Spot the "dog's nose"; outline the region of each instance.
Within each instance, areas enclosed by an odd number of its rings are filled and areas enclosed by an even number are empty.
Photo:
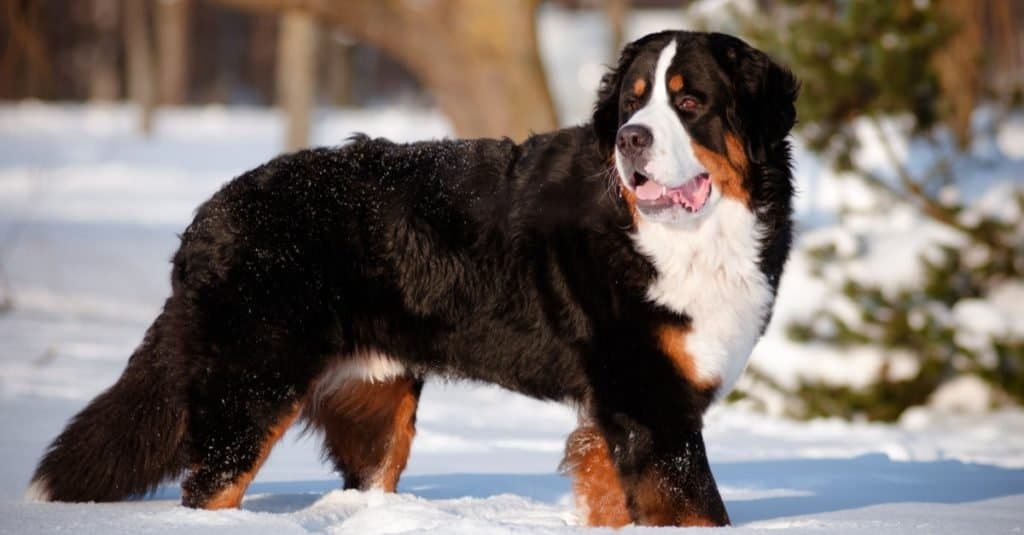
[[[643,151],[651,146],[653,142],[653,135],[650,129],[645,126],[639,125],[625,125],[619,129],[617,136],[617,145],[621,153],[625,156],[634,158],[640,155]]]

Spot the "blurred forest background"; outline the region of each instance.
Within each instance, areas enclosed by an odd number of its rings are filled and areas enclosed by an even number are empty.
[[[781,327],[789,343],[782,352],[801,346],[814,362],[793,377],[775,372],[771,358],[757,359],[731,399],[798,417],[833,415],[894,421],[910,407],[939,403],[986,408],[1024,403],[1024,209],[1021,118],[1024,92],[1024,2],[1009,0],[784,1],[550,0],[4,0],[0,20],[0,100],[99,102],[131,101],[137,105],[140,131],[150,132],[160,107],[211,105],[278,106],[288,118],[283,150],[307,146],[317,109],[409,106],[440,109],[458,137],[507,136],[515,139],[585,119],[602,68],[574,71],[569,77],[581,79],[568,104],[556,95],[559,82],[545,62],[537,26],[544,11],[600,19],[607,30],[605,64],[613,63],[633,15],[657,12],[667,26],[738,33],[788,64],[803,81],[797,133],[802,150],[838,181],[859,184],[858,195],[833,203],[830,214],[801,213],[804,236],[796,256],[817,290],[798,305],[802,312],[784,315]],[[839,360],[870,355],[868,378],[852,382],[815,366],[846,370]],[[895,214],[911,213],[907,247],[881,247]],[[913,263],[910,277],[894,281],[883,274],[891,263]]]

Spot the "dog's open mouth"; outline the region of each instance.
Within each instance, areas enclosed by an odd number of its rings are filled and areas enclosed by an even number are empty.
[[[711,183],[708,173],[702,173],[693,177],[681,186],[669,188],[639,172],[634,172],[634,186],[638,204],[644,207],[662,208],[674,205],[682,207],[692,213],[698,212],[706,203],[710,195]]]

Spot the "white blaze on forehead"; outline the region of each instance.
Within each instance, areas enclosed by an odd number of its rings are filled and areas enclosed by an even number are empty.
[[[647,104],[633,115],[626,124],[631,125],[642,125],[648,127],[653,135],[653,144],[650,150],[650,158],[642,172],[662,185],[669,187],[677,187],[706,170],[698,161],[691,146],[691,139],[671,103],[667,87],[667,74],[677,51],[677,42],[673,39],[660,53],[655,69],[655,77],[651,96]]]

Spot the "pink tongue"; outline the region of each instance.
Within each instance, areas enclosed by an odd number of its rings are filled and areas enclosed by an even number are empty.
[[[692,179],[682,186],[668,191],[668,196],[672,198],[673,202],[681,204],[686,204],[694,210],[700,209],[706,201],[710,193],[709,178],[705,175]]]
[[[648,180],[636,188],[636,194],[638,199],[643,200],[655,200],[660,199],[665,188],[661,185],[653,180]]]
[[[653,180],[648,180],[636,188],[636,195],[639,200],[648,201],[655,201],[661,199],[667,199],[676,204],[684,205],[694,210],[699,210],[707,200],[710,192],[710,181],[708,175],[702,175],[692,179],[680,187],[668,189]]]

